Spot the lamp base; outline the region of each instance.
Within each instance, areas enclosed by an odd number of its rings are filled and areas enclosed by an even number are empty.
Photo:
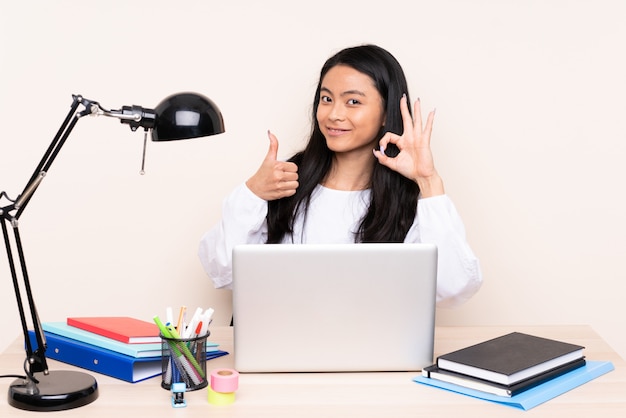
[[[28,379],[19,379],[14,381],[9,388],[8,402],[12,406],[23,410],[40,411],[55,411],[71,409],[86,405],[96,400],[99,394],[96,380],[88,374],[80,372],[62,370],[64,371],[50,371],[48,375],[41,373],[35,373],[35,378],[40,382],[36,384]]]

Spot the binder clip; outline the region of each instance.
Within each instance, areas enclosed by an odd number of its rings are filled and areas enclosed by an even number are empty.
[[[186,402],[184,398],[184,394],[186,390],[186,384],[183,382],[179,382],[177,383],[173,383],[171,386],[172,397],[171,398],[172,408],[181,408],[187,406]]]

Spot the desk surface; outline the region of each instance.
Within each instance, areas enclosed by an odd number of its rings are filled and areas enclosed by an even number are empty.
[[[528,415],[538,417],[577,417],[587,416],[620,417],[626,416],[626,363],[589,326],[541,326],[537,327],[438,327],[436,333],[435,356],[513,331],[524,332],[583,345],[588,360],[611,360],[617,369],[548,402],[526,412],[411,382],[417,372],[384,373],[245,374],[241,375],[235,403],[228,406],[208,405],[206,389],[185,393],[188,406],[182,409],[171,408],[170,392],[161,388],[159,377],[135,384],[128,383],[92,372],[98,381],[100,393],[99,398],[93,403],[77,409],[53,413],[55,417],[183,417],[335,417],[406,417],[425,416],[430,417],[477,416],[484,418]],[[232,331],[231,327],[213,327],[210,340],[220,343],[220,347],[232,354],[207,362],[207,370],[225,367],[232,368],[233,362]],[[22,365],[24,358],[21,342],[18,338],[0,357],[0,374],[23,374]],[[37,412],[24,411],[8,406],[6,393],[13,379],[0,379],[0,416],[22,417],[31,416]],[[50,370],[76,369],[63,363],[49,360]]]

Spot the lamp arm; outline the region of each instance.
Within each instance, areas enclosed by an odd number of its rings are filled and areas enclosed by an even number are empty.
[[[48,171],[78,120],[79,117],[76,112],[82,101],[81,96],[73,96],[73,102],[71,108],[53,139],[30,178],[21,194],[17,198],[13,208],[5,208],[10,210],[12,209],[17,210],[13,218],[18,219],[34,193]]]
[[[22,328],[23,334],[28,337],[27,323],[20,290],[17,274],[13,257],[11,242],[9,236],[6,219],[2,219],[1,225],[6,249],[14,288],[16,295],[17,302]],[[25,347],[27,354],[27,359],[32,357],[33,350],[30,341],[30,339],[25,337]]]
[[[10,268],[15,293],[24,337],[26,356],[26,361],[24,369],[31,380],[38,384],[37,379],[32,375],[37,372],[43,372],[46,376],[48,373],[47,361],[45,355],[45,351],[47,346],[45,336],[43,332],[33,296],[28,275],[23,249],[19,232],[18,223],[16,220],[11,221],[14,233],[14,237],[16,245],[30,313],[38,348],[34,351],[29,337],[27,321],[19,285],[17,273],[10,242],[7,225],[8,221],[4,218],[2,221],[2,230]]]
[[[9,199],[5,191],[1,194],[11,202],[6,206],[0,208],[0,217],[2,221],[2,230],[21,322],[25,345],[27,370],[25,365],[25,371],[31,380],[37,382],[33,375],[37,371],[48,375],[48,369],[45,354],[46,342],[37,311],[31,288],[22,244],[19,232],[19,218],[48,171],[81,115],[76,113],[79,106],[86,103],[80,96],[73,96],[73,102],[67,115],[22,192],[15,201]],[[8,224],[13,230],[14,239],[26,296],[37,343],[37,349],[33,351],[28,332],[28,325],[18,279],[18,272],[16,266],[15,257],[8,231]]]

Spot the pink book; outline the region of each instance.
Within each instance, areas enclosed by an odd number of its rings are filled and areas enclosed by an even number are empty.
[[[156,324],[151,322],[145,321],[130,317],[71,317],[67,319],[67,324],[87,331],[129,344],[150,343],[156,343],[161,342],[159,330]]]

